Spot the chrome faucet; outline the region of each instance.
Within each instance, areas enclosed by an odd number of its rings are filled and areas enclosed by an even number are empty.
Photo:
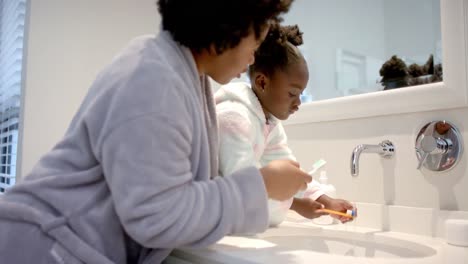
[[[376,145],[373,145],[361,144],[355,147],[352,153],[350,167],[352,176],[358,176],[359,172],[359,161],[361,153],[377,153],[381,155],[382,157],[389,158],[393,156],[394,152],[394,147],[393,143],[387,140],[383,140],[380,144]]]

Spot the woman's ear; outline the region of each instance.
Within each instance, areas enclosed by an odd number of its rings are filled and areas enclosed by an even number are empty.
[[[215,56],[217,55],[216,47],[215,44],[211,44],[207,50],[208,52],[208,54]]]

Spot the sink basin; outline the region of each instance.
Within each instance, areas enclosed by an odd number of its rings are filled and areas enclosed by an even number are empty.
[[[291,226],[282,226],[281,228],[271,229],[267,232],[256,237],[276,245],[277,249],[281,249],[286,251],[293,250],[304,250],[331,255],[354,257],[375,258],[421,258],[433,256],[437,252],[432,248],[418,243],[386,236],[380,232],[360,233],[349,231],[325,230],[327,229],[297,227]]]
[[[357,264],[421,264],[448,263],[442,259],[441,248],[443,247],[441,242],[434,239],[399,233],[385,232],[359,229],[355,231],[352,225],[338,226],[327,228],[309,226],[293,223],[284,223],[276,228],[271,228],[261,234],[246,236],[226,236],[215,244],[203,249],[193,249],[175,250],[172,254],[175,258],[186,261],[184,263],[225,264],[259,264],[266,263],[273,264],[296,263]]]
[[[468,254],[468,247],[459,247],[448,244],[442,237],[435,235],[440,231],[434,223],[427,232],[421,232],[427,227],[427,223],[421,223],[424,227],[414,226],[415,232],[403,232],[397,228],[393,231],[381,231],[381,229],[358,225],[354,222],[324,226],[315,225],[312,221],[295,214],[289,214],[288,219],[276,228],[270,228],[263,233],[254,235],[234,236],[226,236],[213,245],[201,248],[187,248],[174,250],[171,256],[176,262],[165,262],[169,264],[192,263],[215,264],[303,264],[307,263],[330,264],[439,264],[447,263],[456,264],[467,264]],[[405,208],[405,212],[411,217],[416,213]],[[415,219],[425,219],[421,216]],[[406,225],[412,227],[414,223]],[[418,225],[420,221],[415,221]]]

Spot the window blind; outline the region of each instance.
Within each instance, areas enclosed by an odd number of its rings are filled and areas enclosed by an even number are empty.
[[[27,0],[0,0],[0,193],[4,192],[7,188],[15,184],[18,139],[20,116],[20,110],[22,79],[22,68],[25,20]]]

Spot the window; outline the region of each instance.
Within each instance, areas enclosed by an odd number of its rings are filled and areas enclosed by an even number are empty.
[[[0,0],[0,147],[1,151],[0,155],[0,194],[15,183],[18,139],[18,129],[20,118],[20,110],[22,79],[24,34],[26,9],[27,0]]]

